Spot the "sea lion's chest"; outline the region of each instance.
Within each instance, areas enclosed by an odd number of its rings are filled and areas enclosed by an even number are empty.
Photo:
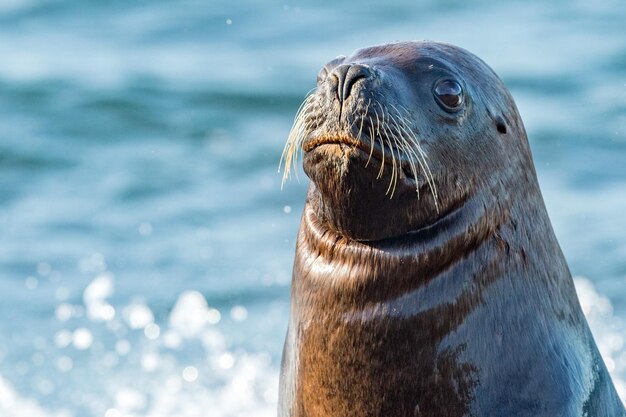
[[[320,310],[310,316],[298,327],[298,380],[296,384],[300,407],[299,416],[424,416],[431,415],[464,416],[468,410],[476,382],[476,368],[462,359],[463,345],[449,345],[441,342],[454,326],[453,320],[446,320],[446,308],[434,308],[404,317],[393,311],[393,303],[383,304],[368,309],[328,313]]]
[[[345,300],[333,299],[326,293],[323,300],[315,297],[323,295],[311,288],[298,288],[308,296],[299,299],[298,320],[292,323],[297,337],[297,365],[295,391],[297,409],[293,415],[302,417],[333,416],[444,416],[495,415],[504,410],[516,410],[523,415],[542,415],[581,408],[589,393],[574,388],[591,384],[594,378],[590,352],[573,322],[552,318],[550,309],[529,305],[524,309],[514,307],[521,301],[512,295],[523,291],[510,283],[522,281],[508,277],[494,281],[487,290],[475,285],[456,285],[467,279],[460,272],[468,269],[460,264],[429,284],[403,295],[381,302],[364,304],[356,308]],[[528,293],[529,299],[537,299],[538,295]],[[498,294],[508,294],[500,299]]]

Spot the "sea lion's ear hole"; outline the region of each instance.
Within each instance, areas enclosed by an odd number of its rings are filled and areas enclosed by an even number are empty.
[[[451,113],[456,112],[460,110],[464,101],[464,96],[462,87],[460,83],[453,79],[443,79],[436,83],[433,89],[433,93],[437,103],[444,111]]]
[[[497,116],[495,119],[496,127],[499,133],[504,134],[508,133],[507,132],[507,129],[506,124],[504,120],[501,116]]]

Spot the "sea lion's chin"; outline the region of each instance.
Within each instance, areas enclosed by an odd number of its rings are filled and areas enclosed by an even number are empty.
[[[416,200],[415,189],[407,178],[402,178],[390,186],[390,168],[386,167],[381,171],[381,161],[375,158],[370,158],[368,153],[358,148],[342,144],[323,144],[305,153],[303,161],[304,170],[313,183],[309,196],[309,200],[319,221],[330,230],[350,239],[361,241],[381,240],[405,234],[411,230],[410,216],[406,216],[405,212]]]

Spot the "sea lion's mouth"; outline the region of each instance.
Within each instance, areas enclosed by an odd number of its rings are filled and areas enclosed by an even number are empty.
[[[349,135],[343,134],[331,134],[329,135],[320,135],[311,137],[304,141],[302,145],[303,152],[309,152],[321,145],[326,144],[343,144],[353,146],[362,150],[363,142],[356,138]]]
[[[410,162],[406,159],[400,150],[390,148],[386,142],[376,138],[372,141],[367,134],[362,134],[360,139],[350,135],[342,133],[334,134],[311,135],[302,142],[302,150],[306,153],[310,152],[323,145],[345,145],[360,151],[366,159],[366,167],[371,159],[388,164],[389,168],[397,163],[400,168],[400,177],[413,182],[417,180],[414,172],[411,168]]]

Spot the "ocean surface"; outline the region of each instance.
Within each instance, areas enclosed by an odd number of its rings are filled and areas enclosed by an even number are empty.
[[[294,243],[308,180],[303,174],[280,190],[279,158],[297,108],[314,83],[318,69],[330,59],[368,45],[398,40],[429,39],[454,43],[477,54],[493,67],[511,89],[527,127],[540,182],[553,225],[572,271],[586,315],[622,398],[626,400],[626,8],[622,0],[528,2],[523,0],[465,2],[461,1],[322,1],[316,2],[161,0],[0,0],[0,417],[211,417],[275,415],[280,354],[287,322]]]

